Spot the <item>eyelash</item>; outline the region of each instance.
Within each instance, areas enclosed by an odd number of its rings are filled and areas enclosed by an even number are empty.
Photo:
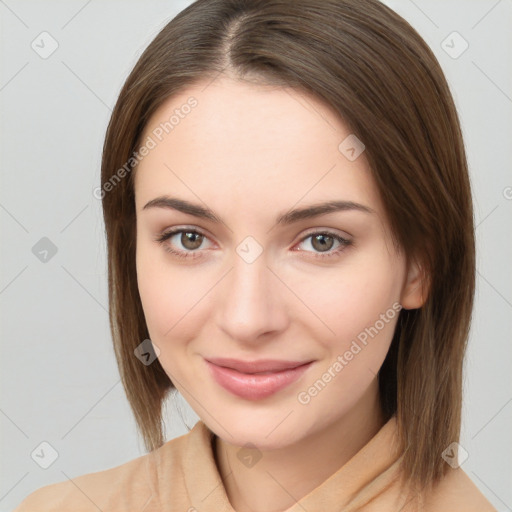
[[[176,234],[181,233],[192,233],[207,237],[204,233],[195,229],[181,228],[176,228],[162,233],[154,240],[162,245],[165,251],[179,258],[186,259],[195,259],[201,257],[199,250],[193,251],[178,251],[174,249],[168,244],[166,242]],[[339,257],[344,250],[353,244],[353,241],[344,238],[334,233],[327,231],[314,231],[316,232],[311,232],[301,239],[299,243],[303,243],[307,239],[316,235],[325,235],[332,238],[340,243],[340,245],[337,249],[324,253],[315,252],[313,257],[316,258],[325,260],[326,258]],[[312,252],[310,251],[306,251],[302,250],[302,252]]]

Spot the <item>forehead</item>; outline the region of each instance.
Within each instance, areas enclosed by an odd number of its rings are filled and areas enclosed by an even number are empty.
[[[155,145],[137,166],[135,183],[136,195],[150,196],[180,189],[190,198],[190,192],[207,197],[233,195],[251,196],[258,195],[268,203],[283,206],[283,200],[297,202],[301,200],[338,199],[356,200],[372,204],[373,208],[378,209],[379,198],[364,153],[353,161],[347,158],[342,142],[353,136],[350,130],[336,113],[317,98],[290,88],[257,85],[224,77],[210,83],[204,82],[185,89],[165,101],[150,119],[145,128],[142,141],[152,138]]]

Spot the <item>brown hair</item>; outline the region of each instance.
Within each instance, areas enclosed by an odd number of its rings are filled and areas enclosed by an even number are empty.
[[[134,349],[149,336],[138,292],[135,262],[136,235],[132,161],[148,119],[167,98],[199,80],[213,79],[222,72],[264,84],[276,84],[313,94],[332,108],[366,146],[365,154],[384,203],[395,241],[408,258],[419,258],[428,281],[428,296],[422,308],[401,311],[390,349],[379,374],[381,405],[387,418],[396,413],[404,473],[413,483],[434,484],[448,468],[440,456],[445,448],[460,437],[463,359],[470,325],[475,283],[475,258],[473,213],[466,157],[456,109],[445,77],[432,51],[408,22],[376,0],[197,0],[165,26],[141,56],[121,90],[107,130],[102,159],[102,197],[108,249],[108,277],[111,331],[122,381],[147,449],[152,450],[164,444],[163,402],[173,385],[157,360],[146,367],[134,355]],[[128,173],[107,189],[115,174],[129,161]]]

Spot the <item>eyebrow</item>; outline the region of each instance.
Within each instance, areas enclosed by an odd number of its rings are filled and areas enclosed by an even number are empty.
[[[341,211],[358,211],[369,214],[374,214],[375,210],[367,206],[351,201],[334,200],[326,202],[314,204],[306,207],[294,209],[281,214],[276,219],[276,225],[288,225],[297,222],[301,220],[313,218],[325,214]],[[153,208],[173,209],[190,215],[217,223],[224,223],[211,209],[190,202],[186,200],[165,196],[161,196],[149,201],[142,209],[147,210]]]

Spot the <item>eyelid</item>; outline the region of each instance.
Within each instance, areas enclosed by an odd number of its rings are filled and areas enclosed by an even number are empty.
[[[311,254],[313,258],[324,259],[338,255],[354,243],[351,235],[347,237],[338,233],[334,228],[321,228],[317,227],[311,228],[301,235],[299,241],[292,246],[294,247],[302,243],[313,235],[325,235],[338,241],[341,246],[333,250],[321,252],[298,250],[302,252]],[[210,237],[205,231],[195,226],[187,226],[179,225],[171,228],[167,229],[156,235],[154,240],[164,246],[166,251],[184,259],[194,259],[203,257],[202,253],[205,249],[194,251],[187,251],[172,249],[166,242],[171,238],[177,234],[185,232],[192,232],[200,235],[212,242]]]
[[[205,230],[196,226],[188,225],[179,225],[168,229],[164,229],[155,236],[155,241],[165,236],[170,233],[174,233],[182,231],[187,231],[196,232],[210,239],[211,240],[209,233]],[[347,232],[344,232],[341,234],[333,228],[321,227],[308,228],[305,233],[301,234],[299,241],[302,241],[309,236],[313,234],[318,234],[323,233],[336,235],[348,240],[352,238],[352,235]]]
[[[174,236],[179,233],[190,232],[196,233],[211,241],[210,237],[203,232],[200,228],[187,226],[175,226],[171,228],[166,229],[159,233],[154,237],[154,241],[158,242],[163,247],[165,251],[179,259],[184,260],[193,260],[201,258],[203,256],[202,251],[189,251],[177,250],[171,247],[167,242]]]
[[[300,241],[302,241],[306,238],[314,234],[320,234],[324,233],[325,234],[338,236],[348,241],[354,237],[347,232],[341,232],[333,228],[321,227],[309,228],[305,233],[301,235]]]
[[[354,242],[351,236],[347,237],[338,233],[334,230],[329,228],[313,228],[312,230],[304,234],[299,241],[294,247],[301,244],[314,235],[325,235],[333,239],[339,243],[338,247],[324,252],[308,251],[301,249],[297,250],[301,252],[307,253],[314,259],[322,261],[329,261],[329,258],[333,258],[340,257],[345,250],[354,245]]]
[[[175,234],[179,232],[195,232],[208,238],[211,239],[211,238],[207,231],[200,228],[196,226],[188,225],[179,225],[164,229],[158,232],[155,236],[155,241],[165,237],[170,234]]]

